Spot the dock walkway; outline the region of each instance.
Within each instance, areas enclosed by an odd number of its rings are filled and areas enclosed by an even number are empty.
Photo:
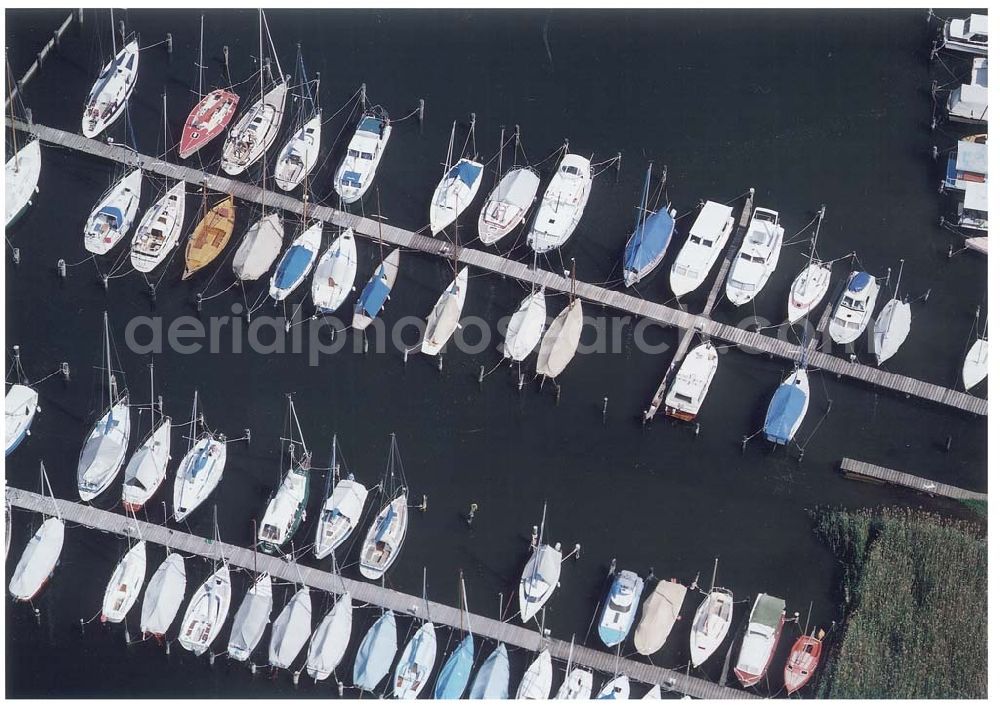
[[[930,495],[947,497],[958,500],[964,500],[987,501],[987,494],[964,489],[916,476],[900,471],[848,458],[842,458],[840,469],[846,477],[870,482],[894,485],[913,489]]]
[[[429,619],[437,625],[462,629],[465,625],[461,609],[434,602],[425,603],[422,598],[370,583],[355,580],[234,545],[149,523],[75,502],[47,497],[33,492],[7,487],[6,499],[12,506],[47,515],[59,515],[68,522],[127,537],[135,537],[137,526],[143,540],[187,554],[200,556],[210,560],[224,560],[231,565],[267,573],[274,577],[329,593],[341,593],[346,589],[357,602],[371,604],[422,620]],[[573,662],[608,675],[625,674],[632,680],[701,699],[739,699],[756,697],[752,693],[719,686],[711,682],[651,664],[623,658],[619,660],[614,654],[576,645],[572,649]],[[570,657],[570,642],[543,637],[535,630],[474,614],[468,616],[471,631],[480,637],[535,652],[547,647],[554,659],[565,661]]]
[[[313,203],[307,205],[294,197],[265,190],[260,187],[125,150],[120,147],[43,125],[8,119],[8,125],[35,135],[46,142],[127,165],[136,166],[168,178],[180,180],[218,192],[231,194],[241,199],[298,214],[305,209],[308,216],[342,228],[353,228],[355,233],[373,240],[381,238],[385,243],[451,259],[456,245],[357,215]],[[736,345],[751,353],[762,353],[798,362],[800,352],[797,344],[714,321],[709,316],[692,314],[676,308],[642,299],[629,294],[578,281],[575,287],[576,295],[589,302],[649,319],[661,325],[696,331],[704,336]],[[987,400],[963,392],[847,360],[812,349],[804,357],[808,366],[903,394],[920,398],[979,415],[987,415]],[[457,259],[466,264],[556,292],[571,293],[573,285],[570,277],[544,270],[485,251],[457,245]]]

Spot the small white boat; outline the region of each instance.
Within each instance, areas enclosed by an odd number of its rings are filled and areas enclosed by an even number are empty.
[[[453,123],[445,165],[451,165],[444,173],[433,194],[430,206],[430,225],[431,235],[435,236],[456,220],[461,213],[466,209],[474,198],[481,184],[483,173],[483,165],[473,160],[463,157],[453,164],[451,163],[455,132],[455,123]]]
[[[480,213],[478,224],[478,234],[481,241],[488,245],[496,243],[525,221],[527,213],[535,199],[540,183],[539,175],[531,167],[513,167],[508,171],[489,195]]]
[[[536,291],[528,294],[522,301],[518,309],[512,316],[508,324],[504,343],[503,356],[517,362],[523,361],[538,346],[544,332],[547,315],[544,287]]]
[[[734,223],[732,208],[713,201],[706,201],[699,214],[677,256],[670,272],[670,286],[676,297],[680,298],[698,288],[704,281],[722,253],[733,229]]]
[[[5,171],[5,218],[6,228],[10,228],[30,204],[33,196],[36,192],[40,175],[41,161],[40,143],[38,139],[32,139],[19,150],[6,162]]]
[[[283,546],[292,539],[305,517],[310,483],[310,456],[303,444],[301,456],[293,457],[289,468],[278,487],[270,499],[260,522],[258,541],[263,551],[279,554]]]
[[[510,675],[509,658],[506,646],[502,643],[498,643],[497,647],[490,654],[478,669],[469,692],[469,699],[499,699],[506,700],[509,696],[509,679]]]
[[[177,246],[183,225],[185,213],[185,182],[179,181],[168,190],[144,215],[131,242],[131,264],[138,272],[145,273],[150,272],[163,262],[173,248]]]
[[[709,340],[689,352],[685,357],[664,399],[665,410],[668,415],[686,421],[694,420],[704,402],[718,366],[718,352]]]
[[[363,576],[371,580],[378,580],[385,574],[398,555],[405,538],[408,522],[407,492],[403,488],[403,492],[382,509],[367,533],[362,549],[360,571]]]
[[[788,314],[789,322],[793,324],[809,314],[825,297],[831,281],[831,269],[828,263],[810,262],[799,274],[793,282],[788,299]]]
[[[946,20],[942,29],[942,46],[945,49],[965,53],[985,56],[988,52],[988,16],[984,14],[972,14],[966,18],[951,18]]]
[[[182,647],[198,656],[205,652],[220,632],[227,616],[231,599],[231,580],[228,566],[224,562],[199,588],[191,598],[181,624],[178,640]]]
[[[353,674],[355,687],[365,691],[373,692],[389,671],[398,646],[397,631],[395,616],[391,610],[386,610],[367,632],[358,649],[355,659]]]
[[[337,599],[335,604],[320,623],[313,634],[310,641],[306,666],[307,673],[316,681],[327,679],[342,661],[349,643],[352,625],[352,607],[350,594],[346,592]]]
[[[282,80],[277,83],[245,112],[230,130],[223,147],[221,167],[226,173],[233,176],[239,175],[251,165],[261,159],[273,143],[279,132],[285,109],[287,94],[287,83]]]
[[[297,591],[276,619],[272,628],[269,650],[269,661],[272,666],[281,669],[288,669],[303,649],[311,634],[311,599],[308,587],[303,587]]]
[[[679,616],[688,588],[673,580],[669,581],[661,580],[657,584],[653,592],[643,604],[641,618],[633,636],[634,646],[640,655],[651,655],[662,648]]]
[[[573,652],[575,643],[575,639],[571,640],[570,651],[566,666],[564,679],[556,694],[556,700],[590,700],[593,693],[593,673],[587,669],[573,666]]]
[[[988,374],[988,340],[984,337],[976,340],[969,350],[965,358],[962,373],[963,386],[967,391],[978,385]]]
[[[587,203],[592,185],[592,170],[590,161],[580,155],[566,154],[562,159],[556,172],[547,187],[527,238],[528,245],[537,253],[544,253],[560,247],[567,241],[577,227]]]
[[[396,248],[382,261],[362,290],[355,305],[352,323],[352,329],[363,330],[376,318],[388,299],[399,269],[400,248]]]
[[[268,272],[281,250],[284,238],[284,226],[279,213],[275,212],[262,217],[250,227],[244,236],[234,256],[233,263],[233,271],[239,279],[245,281],[255,281]]]
[[[536,373],[554,379],[563,371],[575,355],[582,334],[583,324],[582,303],[580,299],[572,299],[570,303],[560,312],[543,335],[536,363]]]
[[[26,546],[14,570],[8,589],[15,601],[28,602],[34,599],[42,590],[53,573],[58,562],[63,545],[65,526],[61,518],[51,517],[43,522]]]
[[[909,334],[911,325],[911,318],[910,303],[898,299],[898,293],[902,270],[902,261],[893,298],[885,304],[874,324],[874,352],[876,356],[877,365],[881,365],[896,353]]]
[[[130,230],[137,214],[140,202],[142,183],[142,173],[140,169],[134,169],[115,184],[101,198],[88,218],[84,231],[84,246],[87,251],[99,255],[108,253]]]
[[[292,136],[279,154],[275,169],[274,176],[276,185],[284,191],[291,191],[301,184],[306,177],[311,173],[315,166],[319,155],[322,124],[322,111],[318,111],[314,116],[304,123],[300,129]]]
[[[177,472],[174,488],[174,517],[177,522],[181,522],[204,502],[221,480],[226,462],[226,445],[225,441],[206,431],[197,441],[182,460]]]
[[[726,282],[726,295],[730,302],[737,306],[748,303],[758,295],[776,268],[783,241],[784,229],[779,224],[779,214],[773,210],[757,207],[754,211],[746,234],[730,270]]]
[[[155,571],[146,588],[141,609],[140,629],[144,636],[150,636],[160,639],[166,634],[176,615],[183,600],[186,588],[186,571],[183,557],[176,553],[170,553]]]
[[[308,277],[316,261],[321,246],[323,221],[317,221],[306,229],[293,241],[280,260],[271,279],[269,293],[275,301],[282,301],[296,289]]]
[[[311,290],[312,300],[318,312],[322,314],[333,313],[342,305],[353,288],[358,266],[357,252],[353,229],[349,228],[334,240],[319,260],[313,275]]]
[[[531,699],[536,700],[548,700],[550,696],[553,676],[551,656],[548,649],[543,649],[528,668],[523,675],[516,694],[516,699],[521,700]]]
[[[361,199],[373,182],[379,164],[384,154],[392,129],[388,115],[383,111],[366,111],[360,120],[348,146],[346,155],[338,167],[334,183],[334,188],[345,204],[351,204]]]
[[[421,345],[421,352],[430,355],[438,355],[458,327],[466,296],[468,279],[468,267],[463,267],[457,274],[451,284],[444,290],[427,319],[427,323]]]
[[[598,626],[598,633],[603,643],[609,647],[613,647],[623,642],[631,629],[638,610],[645,582],[634,572],[625,569],[616,575],[604,603]]]
[[[601,689],[595,699],[601,700],[604,699],[629,699],[630,695],[630,683],[626,675],[619,675],[606,683]]]
[[[547,513],[547,504],[544,504],[540,534],[531,556],[524,567],[519,584],[519,608],[522,622],[527,623],[547,602],[558,585],[561,573],[562,556],[559,542],[555,547],[544,544],[545,521]]]
[[[769,404],[764,425],[764,435],[767,440],[777,444],[786,445],[793,440],[808,410],[810,398],[810,391],[807,368],[799,364],[776,390]]]
[[[120,116],[124,110],[136,84],[139,59],[139,47],[137,39],[132,39],[105,65],[91,89],[86,102],[82,119],[82,131],[85,138],[93,138],[112,125]]]
[[[227,648],[228,656],[236,661],[243,662],[247,660],[261,640],[268,624],[273,606],[272,599],[272,581],[270,575],[262,573],[248,590],[234,617]]]
[[[434,667],[437,650],[437,642],[434,624],[426,620],[410,639],[400,655],[395,672],[393,686],[393,696],[397,699],[416,700],[426,686]]]
[[[5,398],[5,419],[6,449],[5,456],[10,455],[30,433],[30,429],[35,415],[39,409],[38,402],[38,393],[30,387],[20,384],[13,384],[7,392]]]
[[[746,688],[757,684],[765,677],[767,669],[774,657],[785,620],[785,600],[760,593],[755,600],[744,636],[741,642],[734,671],[741,684]]]
[[[159,488],[165,478],[170,457],[171,431],[171,418],[162,415],[158,425],[155,421],[156,403],[153,386],[153,368],[151,363],[150,368],[150,432],[134,452],[126,466],[122,497],[123,509],[128,512],[136,514]]]
[[[369,492],[364,485],[354,480],[352,475],[337,482],[332,493],[324,503],[317,528],[314,544],[314,553],[318,560],[328,556],[346,540],[360,519]]]
[[[138,598],[145,580],[146,566],[146,545],[144,541],[140,540],[124,555],[116,567],[107,585],[102,605],[101,622],[121,623]]]
[[[880,288],[875,278],[866,272],[853,271],[830,319],[828,331],[832,340],[840,344],[848,344],[859,338],[867,326],[872,316]]]
[[[946,109],[949,120],[962,123],[975,124],[988,124],[988,116],[989,93],[988,84],[988,57],[977,57],[972,60],[972,64],[969,83],[963,83],[950,91],[946,104]]]
[[[695,612],[690,635],[690,643],[691,663],[693,667],[698,667],[716,651],[728,634],[733,618],[733,596],[731,591],[715,586],[715,573],[713,570],[712,586]]]

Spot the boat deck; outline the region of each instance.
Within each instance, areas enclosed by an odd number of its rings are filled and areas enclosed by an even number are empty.
[[[291,196],[268,191],[256,186],[124,150],[120,147],[35,123],[8,119],[8,125],[37,136],[43,141],[88,154],[142,168],[165,177],[180,180],[256,203],[298,214],[305,209],[308,216],[342,228],[352,227],[356,233],[371,240],[380,238],[390,244],[450,259],[455,246],[447,242],[370,219],[317,204],[306,204]],[[744,351],[762,353],[792,361],[799,359],[799,345],[712,320],[706,313],[699,315],[585,282],[576,282],[576,295],[589,302],[650,319],[658,324],[691,331],[741,347]],[[872,386],[894,391],[983,416],[987,415],[987,401],[967,393],[843,359],[817,350],[810,350],[804,359],[809,367],[848,377]],[[457,259],[463,263],[557,292],[571,293],[571,277],[544,270],[485,251],[458,246]],[[728,256],[712,290],[717,296],[726,275]],[[750,214],[745,210],[733,244],[740,241]]]
[[[355,580],[234,545],[149,523],[75,502],[47,497],[33,492],[7,487],[6,497],[11,506],[53,516],[57,505],[60,516],[67,522],[127,537],[136,537],[137,526],[143,540],[186,554],[217,560],[223,559],[231,565],[268,573],[273,577],[332,593],[342,593],[345,586],[357,602],[371,604],[422,620],[430,618],[437,625],[462,629],[465,625],[461,609],[434,602],[424,603],[423,598],[369,583]],[[638,682],[703,699],[738,699],[756,697],[751,693],[720,686],[708,681],[644,662],[618,658],[611,653],[576,645],[572,648],[574,663],[607,674],[621,673]],[[570,656],[570,642],[543,637],[536,630],[474,614],[468,618],[472,632],[480,637],[535,652],[547,646],[553,658],[564,661]]]
[[[849,478],[877,483],[889,484],[913,489],[930,495],[946,497],[959,500],[966,500],[987,501],[987,494],[964,489],[934,481],[889,468],[879,466],[849,458],[843,458],[840,467],[845,476]]]

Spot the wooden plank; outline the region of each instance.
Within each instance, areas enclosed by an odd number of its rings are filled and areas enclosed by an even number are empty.
[[[972,500],[987,501],[987,494],[968,490],[916,476],[900,471],[849,458],[842,458],[840,469],[849,477],[864,480],[891,484],[913,489],[931,495],[942,496],[959,500]]]

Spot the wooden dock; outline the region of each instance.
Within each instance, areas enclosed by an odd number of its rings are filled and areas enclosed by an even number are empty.
[[[461,629],[465,626],[461,609],[435,602],[425,603],[421,597],[410,595],[374,584],[355,580],[241,547],[157,525],[71,501],[50,498],[33,492],[6,487],[6,499],[12,506],[47,515],[59,515],[67,522],[127,537],[137,537],[188,555],[197,555],[213,561],[223,560],[233,566],[267,573],[274,577],[329,593],[342,594],[345,588],[356,602],[370,604],[421,620],[429,619],[437,625]],[[725,687],[645,662],[616,657],[611,653],[576,645],[572,648],[574,663],[608,675],[625,674],[632,680],[701,699],[743,699],[756,697],[752,693]],[[536,630],[473,614],[468,616],[471,631],[482,638],[535,652],[547,647],[555,660],[567,661],[570,650],[570,642],[542,637]]]
[[[961,500],[987,501],[987,493],[975,492],[912,475],[907,473],[848,458],[842,458],[840,469],[846,477],[869,482],[894,485],[912,489],[927,494]]]
[[[308,216],[342,228],[353,228],[356,234],[374,240],[380,238],[389,244],[451,259],[455,247],[450,243],[386,224],[380,225],[378,221],[313,203],[308,205],[289,195],[266,191],[259,187],[125,150],[121,147],[42,125],[15,120],[13,127],[37,136],[43,141],[113,161],[136,166],[168,178],[180,180],[218,192],[231,194],[241,199],[298,214],[305,209]],[[661,325],[696,331],[706,336],[736,345],[746,352],[767,354],[791,361],[799,361],[799,345],[718,322],[703,314],[698,315],[595,285],[577,281],[575,294],[588,302],[649,319]],[[970,394],[847,360],[815,350],[806,353],[805,361],[810,368],[825,370],[839,377],[846,376],[873,386],[920,398],[979,415],[987,415],[987,401]],[[570,293],[573,286],[568,276],[547,271],[485,251],[457,245],[457,259],[463,263],[557,292]]]

